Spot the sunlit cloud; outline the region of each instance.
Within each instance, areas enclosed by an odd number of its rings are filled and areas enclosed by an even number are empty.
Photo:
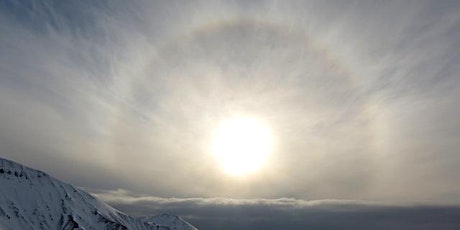
[[[211,3],[183,1],[167,3],[136,1],[129,3],[114,2],[62,4],[54,1],[34,2],[1,2],[0,9],[0,152],[2,156],[46,171],[76,185],[101,189],[123,188],[160,197],[194,197],[271,198],[373,200],[388,202],[423,200],[438,203],[458,202],[460,159],[457,153],[460,126],[459,93],[459,4],[454,2],[326,2],[262,1],[255,3],[243,1],[219,1]],[[209,150],[213,133],[221,122],[236,115],[256,117],[272,128],[275,146],[266,167],[252,176],[239,180],[224,175]]]

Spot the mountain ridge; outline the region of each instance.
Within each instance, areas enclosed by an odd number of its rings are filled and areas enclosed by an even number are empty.
[[[86,192],[69,184],[63,182],[39,170],[33,169],[10,160],[0,158],[0,230],[16,230],[20,229],[41,230],[103,230],[193,230],[198,230],[193,226],[178,216],[166,214],[148,217],[132,217],[108,205]]]

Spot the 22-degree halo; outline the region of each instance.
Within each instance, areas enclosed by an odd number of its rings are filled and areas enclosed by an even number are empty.
[[[266,163],[273,146],[273,138],[270,129],[262,122],[254,118],[242,117],[230,119],[224,122],[218,127],[214,134],[212,145],[212,151],[217,161],[224,172],[231,175],[238,176],[243,176],[260,170]]]

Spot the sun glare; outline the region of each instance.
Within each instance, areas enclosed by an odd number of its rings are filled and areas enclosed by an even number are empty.
[[[254,172],[262,168],[266,162],[272,148],[272,135],[270,129],[262,122],[254,118],[236,118],[225,121],[221,124],[215,132],[212,147],[213,154],[224,171],[230,175],[241,176]]]

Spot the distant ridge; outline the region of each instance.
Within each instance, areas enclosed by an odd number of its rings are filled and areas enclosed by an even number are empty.
[[[32,169],[12,161],[0,158],[0,230],[115,230],[197,230],[196,228],[178,216],[164,214],[157,216],[135,218],[121,212],[100,201],[86,192],[58,180],[38,170]]]

